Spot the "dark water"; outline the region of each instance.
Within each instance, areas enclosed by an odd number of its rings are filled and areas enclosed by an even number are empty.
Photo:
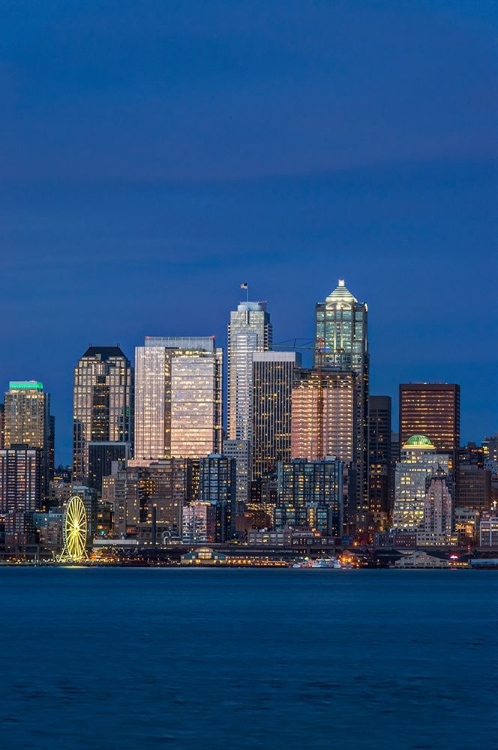
[[[16,569],[1,569],[0,744],[1,748],[304,748],[456,750],[498,747],[497,653],[498,575],[488,571],[349,571],[126,569]]]

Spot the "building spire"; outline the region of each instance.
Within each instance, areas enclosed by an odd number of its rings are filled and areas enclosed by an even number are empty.
[[[338,285],[334,291],[327,297],[326,302],[329,303],[345,303],[352,304],[358,301],[351,293],[346,287],[344,279],[339,279]]]

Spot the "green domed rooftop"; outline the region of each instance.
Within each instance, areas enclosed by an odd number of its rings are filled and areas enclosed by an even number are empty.
[[[413,435],[408,439],[403,447],[407,446],[412,447],[417,447],[431,449],[435,449],[434,444],[426,436],[422,435]]]

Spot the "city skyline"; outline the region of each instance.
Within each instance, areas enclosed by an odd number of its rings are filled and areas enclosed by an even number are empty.
[[[19,3],[9,3],[5,15],[4,75],[0,81],[4,112],[0,198],[0,315],[11,324],[0,328],[0,382],[5,391],[9,380],[40,378],[53,396],[52,408],[59,421],[59,445],[70,445],[70,374],[85,346],[120,344],[128,358],[146,335],[214,335],[224,347],[228,312],[237,306],[239,285],[248,281],[251,299],[268,301],[277,342],[297,337],[313,339],[313,307],[333,290],[338,278],[345,278],[356,298],[367,301],[370,309],[371,393],[395,397],[400,382],[441,380],[462,385],[462,440],[478,440],[497,429],[498,385],[495,347],[498,313],[493,303],[496,285],[496,180],[495,33],[498,15],[494,4],[472,0],[438,3],[323,3],[292,6],[281,0],[255,6],[217,1],[185,10],[151,0],[150,13],[140,14],[131,0],[105,7],[93,1],[64,7],[49,0],[26,15]]]
[[[391,395],[393,405],[392,416],[392,429],[396,432],[398,421],[398,391],[401,383],[460,383],[462,392],[461,402],[462,420],[461,444],[470,440],[479,441],[496,433],[496,409],[492,408],[493,396],[498,403],[498,389],[489,393],[489,399],[484,399],[486,406],[480,410],[472,408],[481,395],[477,383],[475,389],[466,377],[460,379],[467,383],[466,387],[455,377],[450,377],[454,373],[464,374],[463,367],[454,365],[441,366],[438,372],[434,364],[414,364],[412,368],[406,365],[398,370],[404,377],[398,380],[392,373],[383,372],[384,368],[373,350],[370,359],[371,380],[370,395]],[[68,372],[60,373],[53,379],[62,385],[62,392],[50,384],[50,378],[44,374],[51,362],[44,362],[43,366],[26,364],[21,372],[5,372],[4,359],[0,365],[0,377],[4,378],[6,392],[10,380],[42,380],[46,385],[46,390],[51,393],[52,411],[56,419],[55,463],[71,464],[72,440],[72,383],[74,369],[83,350],[90,347],[120,347],[126,357],[133,362],[135,349],[141,345],[140,341],[130,342],[129,347],[115,342],[94,341],[77,345],[79,350],[74,362],[69,363]],[[274,348],[277,352],[280,344],[289,345],[289,340],[299,338],[312,340],[314,333],[314,304],[308,314],[309,322],[308,329],[298,329],[304,336],[295,336],[286,328],[288,335],[285,339],[274,324]],[[214,337],[224,353],[224,417],[227,422],[226,394],[227,388],[226,366],[227,350],[227,336],[222,334]],[[162,337],[208,336],[207,331],[177,331],[178,323],[174,323],[173,332],[159,333]],[[369,307],[369,340],[378,340],[375,317],[372,311],[368,295],[365,300]],[[303,351],[303,366],[311,366],[312,352]],[[337,278],[331,280],[329,294],[333,291],[337,284]],[[226,309],[225,331],[229,321],[230,309],[229,305]],[[280,320],[282,311],[277,309],[272,316]],[[345,282],[356,291],[354,279],[350,282]],[[145,333],[141,340],[155,338]],[[243,296],[238,283],[238,297]],[[205,322],[210,335],[215,335]],[[242,305],[246,300],[238,300]],[[156,324],[149,329],[157,329]],[[429,376],[423,377],[425,371]],[[381,385],[387,386],[382,390]]]
[[[210,1],[204,2],[49,0],[33,3],[6,0],[0,33],[0,353],[0,579],[6,615],[2,620],[1,735],[8,747],[169,747],[292,748],[354,748],[488,747],[496,737],[493,676],[488,657],[495,606],[492,573],[498,571],[498,258],[496,229],[498,216],[498,3],[491,0]]]

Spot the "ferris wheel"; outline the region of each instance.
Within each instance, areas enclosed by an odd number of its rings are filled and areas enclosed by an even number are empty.
[[[63,550],[61,559],[77,562],[87,558],[86,548],[87,534],[88,528],[87,515],[84,503],[80,496],[75,495],[69,499],[64,515],[63,526]]]

